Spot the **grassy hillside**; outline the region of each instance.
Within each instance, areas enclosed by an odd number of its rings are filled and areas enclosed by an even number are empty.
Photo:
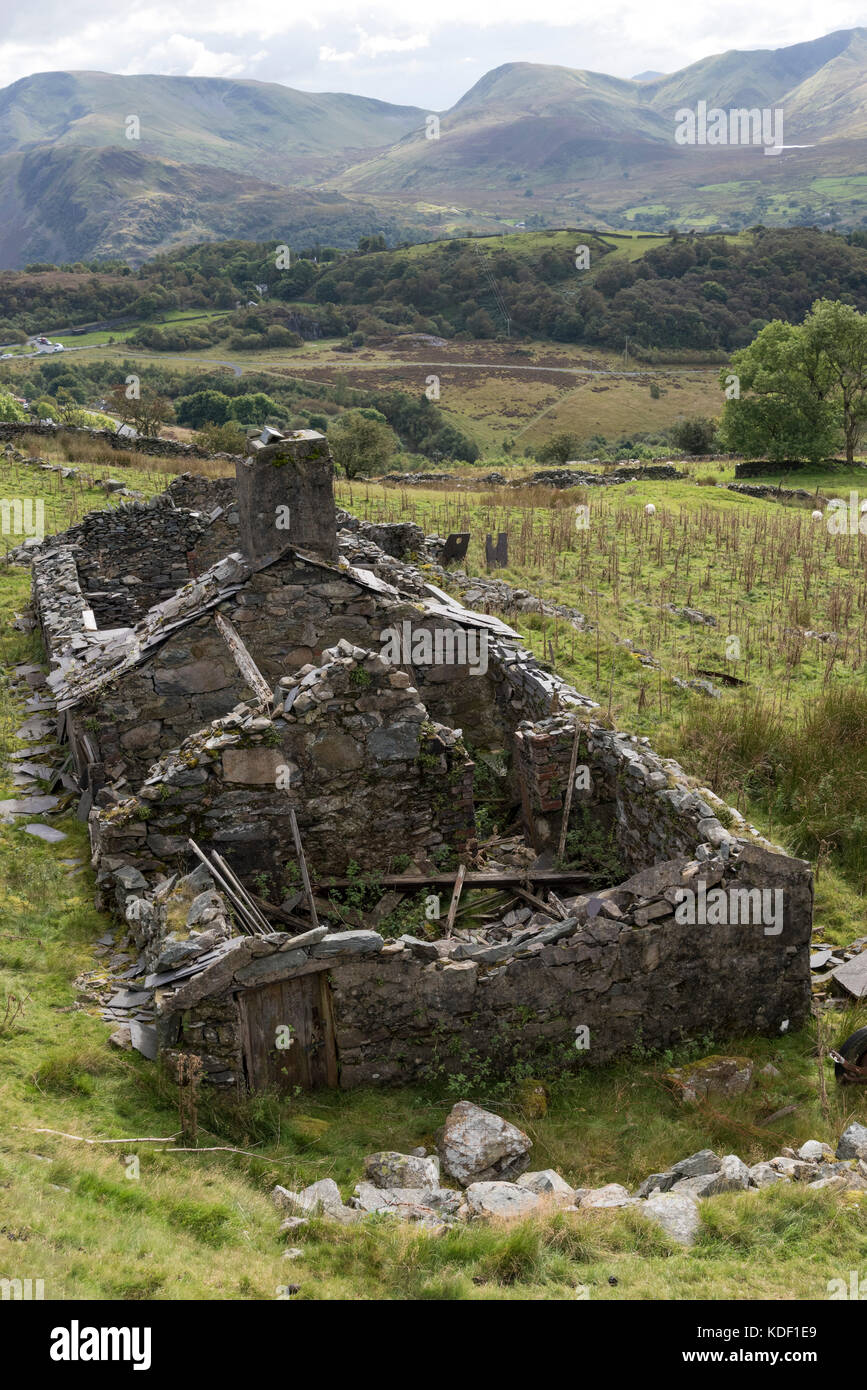
[[[471,1056],[458,1087],[321,1093],[289,1099],[263,1095],[232,1109],[199,1092],[196,1136],[181,1128],[176,1089],[154,1064],[110,1048],[94,990],[105,976],[100,938],[117,927],[94,910],[84,828],[69,816],[59,824],[69,838],[58,846],[43,845],[16,827],[0,829],[0,888],[5,906],[0,941],[0,1161],[4,1234],[0,1278],[40,1273],[47,1299],[271,1301],[291,1281],[298,1300],[490,1301],[826,1299],[829,1280],[862,1268],[867,1250],[867,1203],[793,1185],[708,1199],[701,1206],[702,1228],[696,1248],[685,1252],[633,1211],[552,1216],[507,1226],[461,1228],[436,1237],[375,1216],[349,1228],[316,1220],[284,1237],[267,1193],[276,1182],[292,1188],[329,1175],[349,1197],[368,1152],[428,1145],[456,1098],[473,1098],[526,1129],[533,1141],[534,1167],[552,1166],[577,1186],[619,1181],[633,1187],[648,1174],[706,1146],[754,1162],[813,1137],[833,1142],[851,1118],[865,1119],[865,1098],[821,1086],[813,1029],[783,1037],[727,1040],[726,1048],[751,1057],[760,1073],[756,1086],[743,1096],[684,1108],[664,1078],[670,1066],[717,1049],[710,1037],[668,1055],[637,1054],[616,1066],[548,1078],[548,1105],[542,1116],[528,1109],[520,1077],[493,1084]],[[41,657],[37,640],[10,627],[12,614],[27,604],[28,574],[0,569],[3,675],[0,679],[0,752],[13,749],[22,712],[7,680],[14,663]],[[27,472],[29,490],[46,498],[52,528],[102,500],[98,487]],[[127,481],[149,494],[160,484],[156,475],[137,470],[134,459]],[[22,491],[22,475],[0,462],[0,486],[6,494]],[[163,1136],[177,1136],[172,1144],[145,1142]],[[302,1252],[288,1262],[287,1246]]]

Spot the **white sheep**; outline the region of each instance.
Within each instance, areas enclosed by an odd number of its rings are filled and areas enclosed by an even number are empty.
[[[823,521],[823,512],[817,509],[812,511],[811,516],[812,520],[817,521]]]
[[[652,503],[647,503],[644,508],[644,512],[646,516],[654,516],[656,513],[656,506]]]

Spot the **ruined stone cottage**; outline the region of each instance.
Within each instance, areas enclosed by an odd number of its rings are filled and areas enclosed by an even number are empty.
[[[591,702],[539,665],[501,618],[467,610],[448,593],[436,542],[412,527],[372,527],[335,511],[331,461],[324,436],[306,431],[255,442],[233,481],[180,478],[152,505],[94,517],[42,546],[33,559],[33,589],[65,736],[72,750],[102,898],[124,918],[141,954],[142,986],[154,996],[157,1043],[169,1063],[185,1052],[198,1057],[210,1082],[228,1088],[374,1084],[440,1076],[480,1056],[502,1072],[521,1060],[561,1066],[603,1062],[634,1046],[665,1047],[681,1038],[795,1027],[809,1008],[810,868],[760,840],[737,814],[638,739],[602,726]],[[495,757],[501,802],[519,817],[526,837],[521,908],[470,933],[418,928],[391,940],[367,923],[348,927],[329,911],[308,928],[297,916],[300,837],[314,901],[332,878],[363,870],[399,878],[398,863],[448,905],[457,866],[476,852],[476,769]],[[564,813],[571,800],[574,835],[602,829],[611,842],[615,880],[584,891],[579,873],[546,902],[531,891],[533,873],[555,872]],[[686,922],[676,907],[690,892],[744,905],[741,911]],[[251,892],[270,915],[264,931],[253,931],[238,907]]]

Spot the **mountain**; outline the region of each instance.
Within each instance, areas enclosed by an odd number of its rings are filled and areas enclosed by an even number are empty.
[[[0,157],[0,185],[3,213],[0,223],[0,266],[19,266],[34,262],[66,263],[110,256],[139,262],[166,248],[208,240],[242,237],[257,241],[277,239],[297,248],[322,241],[343,246],[356,246],[359,237],[384,231],[393,240],[410,234],[408,224],[402,219],[330,190],[288,189],[214,166],[175,163],[146,156],[133,146],[92,148],[63,144]]]
[[[783,108],[786,142],[855,144],[867,130],[867,30],[857,28],[779,50],[729,51],[649,81],[622,80],[595,73],[545,65],[512,62],[488,73],[442,117],[438,143],[413,132],[383,154],[368,158],[334,180],[335,186],[367,195],[406,195],[436,199],[449,187],[465,198],[470,187],[477,189],[476,206],[494,203],[522,182],[530,184],[533,197],[572,197],[598,207],[613,180],[635,179],[656,204],[668,192],[734,180],[778,178],[779,170],[757,162],[763,151],[746,147],[681,147],[674,142],[675,112],[703,101],[710,108]],[[844,160],[848,174],[864,174],[864,157],[852,147]],[[623,198],[622,182],[614,190],[626,207],[635,197]],[[805,159],[811,177],[815,176],[816,160]]]
[[[50,146],[135,148],[147,155],[175,162],[215,166],[279,183],[312,181],[335,173],[339,168],[374,149],[389,146],[414,129],[423,129],[425,111],[342,93],[309,94],[275,84],[241,80],[150,75],[129,77],[97,72],[51,72],[26,77],[0,92],[0,155]],[[139,139],[129,139],[126,125],[130,116],[139,120]]]
[[[96,72],[38,73],[0,91],[0,263],[13,266],[35,259],[72,260],[112,254],[139,259],[187,242],[229,236],[299,238],[351,247],[359,236],[382,230],[391,240],[478,228],[501,231],[513,224],[632,226],[646,230],[820,221],[867,225],[867,30],[861,27],[775,50],[730,50],[669,74],[644,73],[631,80],[563,67],[514,61],[488,72],[440,118],[439,138],[428,138],[425,110],[345,94],[300,92],[273,83],[148,75],[126,77]],[[682,146],[675,141],[676,113],[703,102],[710,108],[782,108],[784,152],[769,160],[756,146]]]

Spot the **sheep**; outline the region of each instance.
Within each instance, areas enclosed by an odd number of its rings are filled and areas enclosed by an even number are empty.
[[[644,512],[646,516],[654,516],[656,513],[656,509],[654,503],[647,503],[644,508]]]
[[[813,510],[811,514],[811,518],[815,521],[819,521],[823,520],[823,514],[821,510]]]

